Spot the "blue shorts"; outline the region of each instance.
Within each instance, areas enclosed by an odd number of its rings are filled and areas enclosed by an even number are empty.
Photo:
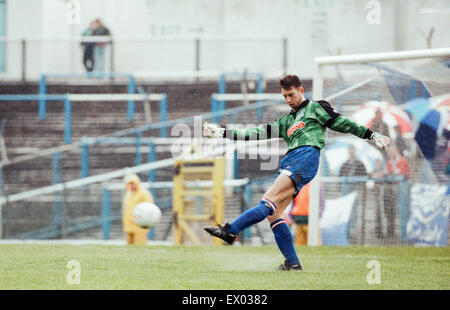
[[[295,184],[297,191],[294,196],[295,197],[304,185],[305,185],[313,179],[317,172],[319,164],[320,151],[316,147],[308,146],[302,146],[291,151],[286,154],[281,160],[279,169],[277,175],[283,174],[287,175],[292,179]]]

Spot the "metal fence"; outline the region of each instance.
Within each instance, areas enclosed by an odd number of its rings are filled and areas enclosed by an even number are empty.
[[[93,69],[109,72],[123,71],[127,72],[148,71],[191,71],[195,72],[206,71],[240,71],[244,70],[285,73],[288,65],[287,38],[221,38],[215,37],[164,39],[111,37],[105,36],[64,37],[56,38],[32,37],[15,38],[9,37],[0,37],[0,42],[4,47],[4,55],[5,70],[0,73],[0,79],[22,81],[38,80],[42,72],[66,73],[75,72],[81,73],[87,70],[83,65],[83,44],[89,43],[96,44],[101,43],[105,44],[101,56],[97,61],[102,63],[101,69]],[[280,57],[254,57],[262,50]]]

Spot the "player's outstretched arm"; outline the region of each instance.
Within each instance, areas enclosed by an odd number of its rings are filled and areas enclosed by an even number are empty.
[[[364,126],[357,123],[349,119],[334,111],[334,110],[328,102],[322,100],[318,102],[320,108],[317,109],[317,115],[320,122],[325,126],[335,131],[343,133],[350,133],[354,135],[364,139],[368,139],[374,141],[376,146],[382,150],[387,151],[390,143],[390,138],[388,137],[372,131]]]
[[[203,134],[205,137],[212,138],[223,138],[224,136],[225,128],[222,128],[214,124],[210,124],[207,122],[206,121],[203,125]]]
[[[356,123],[351,120],[340,115],[336,120],[336,122],[329,128],[339,132],[346,133],[350,133],[364,139],[368,139],[375,142],[375,145],[380,149],[387,151],[390,143],[390,138],[388,137],[372,131],[364,126]]]

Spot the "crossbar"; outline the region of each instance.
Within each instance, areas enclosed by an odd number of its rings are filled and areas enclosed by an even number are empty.
[[[348,64],[385,61],[406,60],[428,58],[432,58],[450,56],[450,46],[445,48],[417,50],[400,51],[388,52],[376,53],[358,54],[348,55],[330,56],[326,56],[318,57],[314,58],[315,63],[320,66],[325,65]]]

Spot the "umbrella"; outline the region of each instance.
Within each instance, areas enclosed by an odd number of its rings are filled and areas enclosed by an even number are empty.
[[[379,160],[384,161],[383,156],[381,152],[365,140],[356,137],[348,136],[342,136],[344,137],[330,138],[327,146],[323,149],[323,153],[330,172],[335,175],[338,175],[341,167],[348,159],[348,149],[350,145],[355,147],[356,158],[362,162],[366,169],[367,173],[372,173],[376,167],[376,161]]]
[[[422,120],[430,110],[434,109],[437,110],[450,110],[450,94],[446,94],[444,95],[428,98],[424,98],[420,97],[409,101],[399,106],[405,110],[411,115],[418,121]]]
[[[400,106],[411,115],[417,123],[415,132],[415,139],[425,158],[430,159],[435,158],[436,145],[438,138],[444,134],[449,132],[448,125],[449,127],[450,99],[450,94],[446,94],[428,98],[416,98],[401,105]]]
[[[440,110],[447,110],[447,112],[450,108],[450,94],[446,94],[444,95],[438,96],[430,98],[430,108]]]
[[[383,112],[383,121],[388,125],[390,137],[395,138],[395,132],[394,127],[398,125],[400,128],[401,134],[403,135],[413,130],[409,115],[402,109],[388,102],[382,101],[369,101],[361,106],[360,109],[353,113],[352,118],[353,120],[370,128],[374,120],[376,111],[378,110]]]
[[[420,97],[409,101],[404,104],[400,105],[399,106],[409,113],[415,120],[419,120],[423,118],[427,113],[429,110],[430,102],[429,98],[424,98]]]

